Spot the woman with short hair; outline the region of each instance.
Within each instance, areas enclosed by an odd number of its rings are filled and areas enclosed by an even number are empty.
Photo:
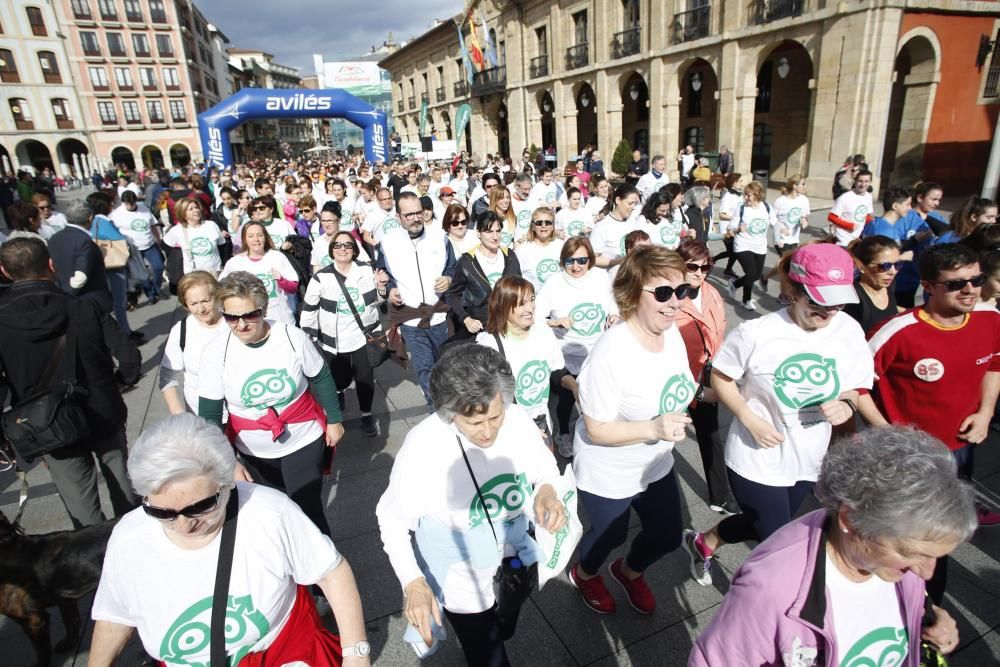
[[[522,406],[513,403],[515,383],[510,364],[496,351],[480,345],[458,345],[446,351],[433,368],[430,380],[431,399],[436,411],[408,432],[392,467],[388,487],[375,508],[383,545],[405,595],[405,619],[416,629],[429,648],[436,641],[435,625],[442,626],[441,607],[455,631],[469,665],[508,666],[504,642],[514,635],[517,614],[499,615],[492,582],[503,559],[517,558],[525,568],[537,562],[541,553],[531,533],[526,507],[532,502],[534,516],[542,518],[533,529],[557,532],[566,522],[564,507],[550,482],[560,475],[554,459],[543,443],[535,424]]]
[[[736,299],[737,289],[742,289],[742,298],[740,303],[744,310],[752,311],[756,310],[756,303],[751,299],[753,284],[762,277],[767,248],[767,232],[775,222],[774,213],[765,200],[765,189],[758,181],[752,181],[743,190],[744,203],[739,206],[728,223],[728,229],[734,233],[734,250],[736,258],[745,274],[738,279],[729,278],[729,296]]]
[[[531,212],[530,225],[527,236],[516,246],[516,255],[524,277],[531,282],[537,292],[542,287],[548,278],[559,273],[559,257],[564,242],[556,236],[555,225],[555,215],[550,207],[540,207]]]
[[[113,665],[135,629],[147,653],[165,664],[208,664],[210,659],[213,597],[220,550],[220,535],[231,525],[235,535],[227,593],[225,650],[231,664],[288,664],[339,665],[342,647],[344,667],[369,665],[363,611],[353,572],[327,535],[322,534],[286,495],[235,478],[236,461],[232,449],[219,429],[193,415],[180,413],[149,426],[132,446],[128,461],[129,478],[143,499],[142,506],[126,514],[112,532],[92,613],[95,625],[88,664],[97,667]],[[324,628],[306,586],[315,584],[324,591],[336,619],[340,640]]]
[[[642,614],[652,614],[657,603],[642,574],[654,563],[680,545],[682,529],[680,493],[673,467],[673,443],[683,441],[690,418],[684,413],[694,397],[696,387],[688,367],[683,340],[674,322],[688,291],[683,263],[676,253],[656,245],[638,247],[625,258],[614,281],[614,296],[623,321],[602,334],[590,353],[579,376],[580,417],[575,431],[573,468],[581,502],[591,524],[579,545],[580,560],[569,570],[570,583],[579,590],[586,605],[599,613],[614,613],[616,605],[599,572],[611,552],[627,541],[632,509],[637,513],[641,526],[625,556],[610,563],[609,574],[622,587],[632,608]]]
[[[683,215],[688,238],[695,239],[704,243],[708,243],[711,224],[712,223],[709,209],[712,203],[712,196],[711,191],[707,186],[694,186],[684,193],[683,202],[685,206]]]
[[[263,224],[255,221],[244,225],[241,231],[242,251],[231,258],[226,264],[220,275],[220,280],[237,271],[244,271],[257,277],[264,285],[269,297],[268,310],[271,319],[294,326],[294,316],[289,301],[289,295],[294,295],[298,289],[298,275],[286,256],[274,248],[271,238]]]
[[[451,244],[456,257],[460,257],[479,244],[478,234],[470,233],[469,215],[464,206],[452,204],[445,209],[442,220],[442,228],[446,233]]]
[[[957,625],[948,613],[925,598],[925,582],[933,575],[936,559],[947,555],[971,536],[977,525],[973,488],[958,478],[954,459],[944,445],[926,433],[907,427],[887,426],[867,430],[827,451],[814,489],[822,508],[793,521],[756,548],[740,567],[719,610],[695,643],[688,664],[694,667],[730,664],[734,655],[746,664],[814,664],[820,655],[827,665],[901,665],[942,664],[923,660],[921,642],[931,643],[943,654],[951,653],[959,644]]]

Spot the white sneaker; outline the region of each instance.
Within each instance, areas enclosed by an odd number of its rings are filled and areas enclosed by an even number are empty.
[[[727,277],[727,283],[728,293],[730,298],[735,299],[736,297],[736,287],[735,283],[736,279],[732,277]]]
[[[714,556],[705,557],[701,555],[696,543],[699,533],[690,529],[684,529],[683,534],[682,545],[689,555],[690,561],[690,572],[693,580],[701,586],[710,586],[712,583],[712,565],[714,561]]]
[[[568,434],[561,434],[556,437],[557,448],[559,455],[565,458],[572,458],[574,454],[574,435],[570,433]]]
[[[756,305],[754,301],[750,300],[751,301],[741,302],[740,306],[747,311],[756,311]]]

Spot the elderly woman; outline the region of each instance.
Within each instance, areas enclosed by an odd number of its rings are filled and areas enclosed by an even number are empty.
[[[823,461],[815,491],[823,508],[796,519],[758,547],[740,567],[718,613],[696,642],[687,664],[692,667],[731,664],[738,655],[742,664],[829,665],[893,665],[916,667],[921,664],[921,641],[933,644],[941,653],[948,654],[959,644],[956,623],[944,610],[925,601],[925,583],[934,572],[935,560],[948,554],[972,535],[977,523],[973,488],[957,478],[955,461],[945,446],[926,433],[903,427],[882,427],[868,430],[831,448]]]
[[[214,298],[218,283],[211,273],[204,271],[194,271],[182,277],[178,285],[178,302],[189,314],[174,325],[170,330],[160,365],[159,386],[170,414],[180,414],[186,411],[197,413],[199,401],[198,386],[202,354],[214,339],[228,332]],[[178,388],[183,380],[183,396]]]
[[[683,440],[690,419],[685,413],[697,389],[688,367],[683,338],[673,323],[689,290],[681,257],[661,246],[642,246],[627,255],[612,285],[623,322],[607,330],[594,345],[579,376],[580,418],[576,426],[573,467],[581,500],[591,524],[580,543],[580,560],[569,572],[570,581],[580,592],[586,605],[599,613],[614,613],[616,605],[599,572],[612,551],[627,541],[632,508],[642,524],[625,557],[610,563],[609,574],[623,589],[632,608],[643,614],[652,614],[657,603],[642,574],[651,565],[681,544],[681,501],[672,455],[674,443]]]
[[[95,625],[89,660],[90,667],[112,666],[135,628],[147,653],[167,665],[209,664],[213,635],[209,632],[221,543],[229,531],[234,531],[225,620],[225,651],[231,665],[340,665],[338,645],[342,643],[345,667],[369,665],[362,605],[351,568],[328,537],[320,532],[291,500],[277,491],[234,479],[236,463],[232,448],[218,429],[192,414],[170,416],[148,428],[132,446],[128,462],[129,476],[143,500],[142,505],[125,516],[111,534],[93,610]],[[336,618],[340,641],[324,629],[305,587],[314,584],[323,589]]]
[[[287,493],[323,533],[330,534],[321,497],[323,461],[326,447],[335,447],[343,435],[340,410],[331,373],[322,356],[305,333],[293,326],[267,320],[268,294],[262,282],[248,272],[234,272],[221,281],[216,291],[215,302],[230,330],[215,339],[202,355],[198,414],[221,426],[223,407],[229,410],[227,434],[241,455],[242,464],[237,469],[238,478],[261,483]]]
[[[513,635],[517,616],[498,615],[492,581],[502,560],[517,557],[527,567],[538,561],[539,549],[528,531],[527,504],[532,503],[535,516],[545,518],[534,530],[558,531],[565,524],[565,512],[550,483],[559,473],[554,459],[543,443],[534,422],[521,405],[512,404],[515,386],[511,367],[498,352],[480,345],[459,345],[447,351],[435,365],[429,382],[435,412],[409,431],[392,468],[389,484],[376,509],[383,544],[406,597],[405,617],[430,647],[434,640],[433,624],[442,625],[439,603],[451,623],[470,665],[508,665],[504,642]],[[423,565],[418,561],[411,538],[412,530]]]

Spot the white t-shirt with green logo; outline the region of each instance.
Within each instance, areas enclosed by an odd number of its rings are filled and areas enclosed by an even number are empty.
[[[522,276],[531,282],[537,292],[549,278],[558,274],[560,270],[559,260],[564,241],[560,239],[555,239],[544,245],[536,242],[525,242],[516,247],[516,254],[521,268]]]
[[[385,233],[397,228],[402,227],[394,210],[388,211],[379,208],[369,213],[363,224],[363,229],[371,234],[376,243],[380,243]]]
[[[531,225],[531,217],[534,210],[540,205],[530,198],[528,200],[522,201],[512,196],[511,201],[511,205],[517,221],[515,236],[516,240],[526,237]]]
[[[745,427],[737,419],[732,421],[726,442],[725,455],[727,466],[744,478],[770,486],[791,486],[800,481],[815,481],[830,441],[832,426],[819,411],[819,405],[853,389],[871,389],[874,375],[873,361],[860,325],[844,312],[836,313],[825,328],[807,332],[791,321],[787,308],[741,324],[728,335],[713,361],[714,368],[737,381],[741,396],[754,413],[768,420],[785,439],[779,447],[760,448]]]
[[[728,226],[736,232],[734,238],[734,252],[752,252],[758,254],[767,254],[767,233],[774,221],[774,210],[763,203],[759,203],[755,206],[743,205],[742,222],[740,218],[740,206],[737,206],[732,220],[730,220]],[[743,232],[739,230],[741,221],[746,228]]]
[[[278,286],[277,279],[271,274],[272,270],[277,270],[282,278],[289,281],[298,282],[298,276],[287,257],[282,253],[275,250],[269,250],[261,259],[253,259],[246,253],[237,254],[228,260],[219,278],[221,280],[233,272],[242,271],[250,273],[260,279],[264,285],[269,297],[267,318],[294,326],[294,317],[288,302],[288,295]]]
[[[864,228],[868,215],[873,214],[873,199],[871,193],[867,192],[860,195],[851,190],[842,194],[834,203],[831,213],[855,225],[853,230],[849,231],[834,224],[833,228],[838,244],[845,246],[860,236]]]
[[[596,254],[610,259],[614,259],[625,254],[624,249],[624,237],[636,228],[633,221],[619,221],[609,215],[596,222],[590,236],[590,242]]]
[[[593,223],[594,215],[582,206],[575,210],[565,207],[558,211],[555,218],[555,228],[557,233],[563,234],[567,237],[576,236],[582,236],[586,235],[588,229],[592,227]]]
[[[619,312],[612,297],[610,280],[605,270],[594,267],[580,279],[572,278],[564,270],[548,279],[536,296],[536,320],[543,323],[547,319],[560,319],[568,317],[573,325],[568,329],[560,327],[553,330],[562,347],[567,369],[571,374],[578,374],[585,358],[605,328],[607,316]]]
[[[164,242],[169,246],[182,249],[184,273],[188,273],[195,270],[204,270],[217,273],[223,268],[218,248],[224,241],[215,222],[208,221],[194,227],[185,228],[179,224],[173,226],[164,236]]]
[[[137,249],[141,251],[149,248],[156,242],[151,230],[153,225],[158,224],[148,208],[143,204],[138,204],[135,211],[128,211],[123,204],[119,206],[108,216],[119,231],[134,243]]]
[[[275,250],[280,250],[282,245],[289,236],[297,235],[292,225],[284,219],[279,219],[275,218],[270,223],[265,226],[270,237]]]
[[[675,250],[680,244],[685,228],[683,217],[680,210],[676,209],[671,217],[662,218],[656,223],[646,220],[641,214],[638,218],[635,228],[644,231],[649,235],[651,243]]]
[[[307,335],[299,329],[277,322],[271,322],[269,336],[263,343],[253,347],[244,344],[232,334],[215,339],[202,355],[199,393],[202,398],[215,400],[224,399],[230,412],[240,417],[256,420],[264,416],[271,407],[279,413],[309,390],[308,377],[317,377],[326,363]],[[263,458],[278,458],[298,450],[324,435],[324,428],[314,421],[289,424],[277,441],[273,441],[271,430],[246,430],[239,432],[235,445],[240,452]]]
[[[838,653],[835,664],[841,667],[891,667],[905,664],[908,651],[909,637],[900,609],[900,604],[895,584],[885,581],[873,575],[865,582],[854,582],[847,579],[827,555],[825,569],[829,604],[833,617],[833,633],[836,638]]]
[[[162,524],[138,508],[126,514],[115,528],[109,541],[103,571],[93,608],[93,619],[135,627],[147,653],[171,666],[205,665],[209,663],[211,608],[221,533],[209,544],[197,550],[183,550],[167,538]],[[333,544],[285,494],[262,486],[237,481],[240,505],[228,598],[226,650],[233,666],[248,653],[268,648],[285,627],[296,597],[296,584],[312,585],[341,563],[342,558]]]
[[[433,413],[408,432],[393,465],[388,487],[378,502],[376,510],[383,545],[402,587],[424,575],[417,562],[410,534],[424,518],[435,521],[452,530],[463,532],[486,522],[486,515],[463,459],[456,436],[459,431]],[[522,406],[514,404],[508,407],[494,444],[484,449],[461,437],[462,445],[487,505],[490,517],[503,544],[502,524],[521,517],[533,488],[555,479],[559,474],[554,457],[543,443],[536,426]],[[492,582],[497,563],[478,568],[467,562],[452,566],[443,584],[443,597],[448,610],[459,613],[477,613],[490,608],[495,601]],[[514,555],[513,547],[504,545],[504,556]]]
[[[782,195],[774,203],[773,208],[775,216],[775,221],[773,238],[776,245],[791,244],[798,244],[803,222],[806,222],[811,212],[808,198],[804,195],[799,195],[793,198]],[[781,235],[784,229],[790,230],[790,234],[786,236]]]
[[[515,400],[533,419],[544,414],[549,421],[548,401],[550,394],[550,377],[551,373],[564,367],[565,363],[561,349],[550,327],[545,322],[536,322],[523,339],[506,335],[500,337],[503,348],[503,354],[511,366],[515,382]],[[476,343],[499,351],[494,335],[483,331],[476,336]]]
[[[676,325],[663,332],[664,348],[656,354],[644,348],[626,323],[620,322],[602,334],[588,357],[579,376],[579,404],[581,414],[602,422],[627,421],[647,421],[665,413],[684,413],[692,399],[697,388],[688,366],[684,342]],[[579,489],[607,498],[627,498],[644,491],[648,485],[666,476],[672,468],[674,443],[666,441],[640,442],[630,445],[610,447],[592,442],[581,416],[576,425],[573,468]]]

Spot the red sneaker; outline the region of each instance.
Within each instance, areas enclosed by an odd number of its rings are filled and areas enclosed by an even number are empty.
[[[614,613],[616,609],[615,601],[606,587],[601,576],[597,575],[589,579],[580,578],[577,574],[579,562],[570,569],[568,574],[570,582],[580,593],[586,605],[597,613],[606,614]]]
[[[624,590],[633,609],[642,614],[649,615],[655,611],[656,603],[654,596],[645,581],[642,574],[634,579],[629,579],[622,570],[623,559],[617,559],[611,565],[609,569],[611,576]]]
[[[982,506],[977,506],[976,510],[977,512],[978,524],[982,527],[992,527],[1000,524],[1000,513],[989,510]]]

